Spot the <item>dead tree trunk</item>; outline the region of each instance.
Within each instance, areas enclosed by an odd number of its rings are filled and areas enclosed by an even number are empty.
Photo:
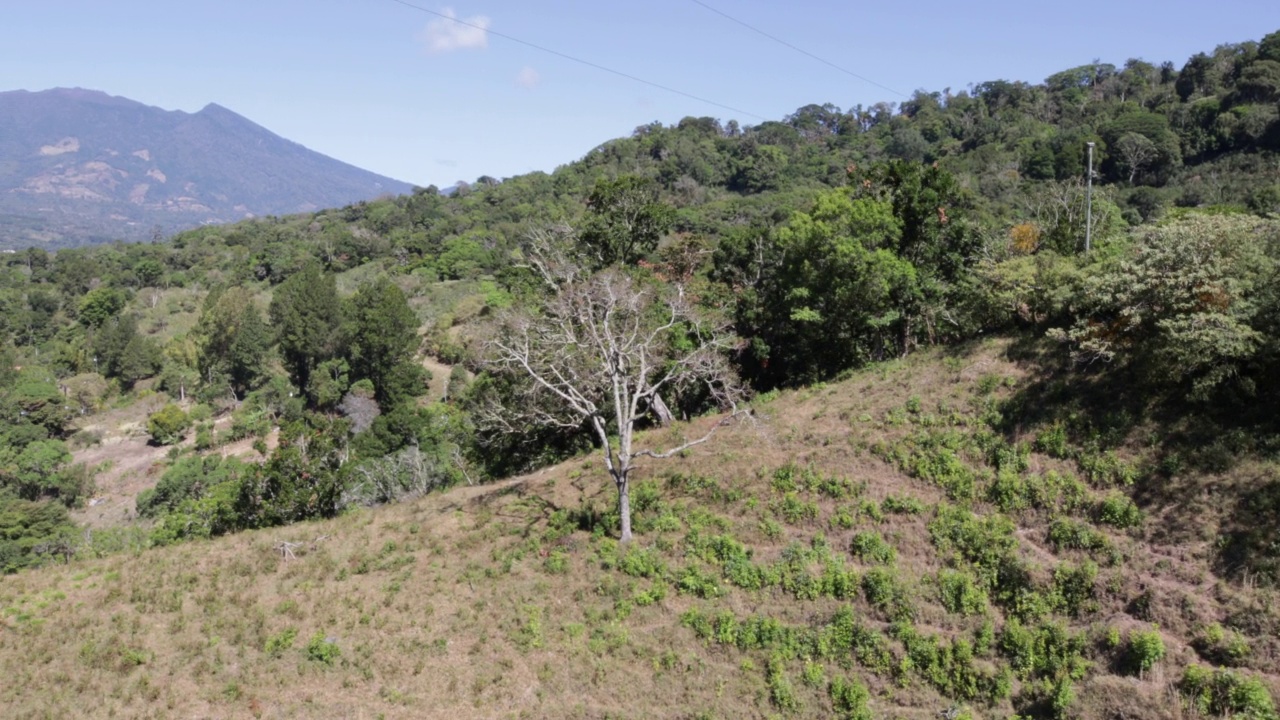
[[[651,404],[651,408],[659,425],[665,427],[674,421],[674,417],[660,394],[656,393],[652,396]]]

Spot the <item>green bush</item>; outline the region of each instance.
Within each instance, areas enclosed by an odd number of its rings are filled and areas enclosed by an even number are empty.
[[[961,502],[966,502],[975,498],[976,477],[974,473],[960,458],[953,449],[943,446],[926,446],[916,451],[906,470],[913,476],[933,483],[944,489],[950,499]]]
[[[565,574],[568,570],[568,565],[569,555],[562,549],[558,548],[549,552],[543,563],[543,567],[546,572],[550,574]]]
[[[1054,603],[1059,610],[1073,617],[1092,612],[1096,609],[1095,594],[1095,586],[1098,569],[1097,565],[1090,561],[1086,561],[1078,566],[1071,563],[1063,563],[1055,569],[1053,591]]]
[[[937,582],[941,603],[950,612],[963,615],[979,615],[985,612],[988,604],[988,596],[969,573],[944,569],[938,572]]]
[[[1277,715],[1273,700],[1265,686],[1259,679],[1242,677],[1229,670],[1205,668],[1194,664],[1186,668],[1177,688],[1195,709],[1206,715],[1236,716],[1250,720],[1277,720]]]
[[[914,618],[914,609],[909,591],[900,581],[898,573],[888,568],[873,568],[862,577],[862,588],[868,603],[882,611],[891,619],[900,620]]]
[[[870,531],[864,531],[854,535],[851,542],[851,551],[865,562],[883,565],[892,565],[896,559],[896,551],[878,532]]]
[[[1036,436],[1035,445],[1036,449],[1054,458],[1065,459],[1069,457],[1070,451],[1066,429],[1062,424],[1055,424],[1040,431]]]
[[[205,451],[214,447],[216,442],[214,430],[211,426],[203,425],[197,428],[194,444],[197,451]]]
[[[1089,666],[1083,655],[1087,642],[1083,635],[1070,633],[1062,624],[1048,623],[1033,629],[1025,626],[1016,619],[1010,619],[1001,632],[998,645],[1002,654],[1008,658],[1015,673],[1024,680],[1065,678],[1076,680],[1084,678]]]
[[[265,643],[264,652],[271,657],[278,658],[282,656],[285,651],[292,647],[297,636],[297,632],[296,628],[289,627],[282,631],[278,634],[270,636]]]
[[[1042,476],[1034,474],[1026,476],[1024,480],[1027,500],[1032,508],[1056,512],[1073,513],[1086,502],[1088,492],[1086,486],[1073,476],[1060,474],[1055,471],[1049,471]]]
[[[304,651],[305,655],[308,660],[330,666],[334,664],[342,652],[336,642],[326,637],[323,632],[317,632],[309,641]]]
[[[147,426],[148,432],[153,442],[158,445],[171,445],[181,442],[190,424],[187,414],[177,405],[171,403],[166,405],[148,418]]]
[[[967,510],[953,506],[945,505],[939,507],[935,518],[929,525],[929,531],[932,542],[943,553],[954,552],[962,559],[973,565],[979,579],[990,591],[1007,583],[1007,579],[1014,576],[1006,571],[1015,563],[1014,552],[1017,546],[1013,522],[1003,515],[994,515],[983,518],[976,516]]]
[[[785,712],[794,712],[800,709],[800,703],[793,686],[785,671],[785,661],[781,655],[775,654],[769,658],[767,669],[767,682],[769,689],[770,699],[774,706]]]
[[[988,486],[987,495],[987,500],[998,507],[1002,511],[1008,513],[1024,509],[1029,505],[1029,489],[1027,483],[1019,473],[1011,470],[1002,470],[997,473],[993,482]]]
[[[1080,456],[1077,461],[1081,470],[1092,484],[1099,487],[1129,486],[1135,482],[1138,476],[1138,470],[1134,464],[1121,459],[1111,451],[1099,454],[1089,454]]]
[[[1143,520],[1143,514],[1130,497],[1114,492],[1101,502],[1096,509],[1096,518],[1097,522],[1122,529],[1127,529],[1139,526]]]
[[[1065,549],[1089,551],[1108,551],[1112,548],[1109,540],[1101,533],[1084,522],[1074,520],[1060,516],[1054,519],[1050,524],[1048,535],[1048,541],[1055,551],[1060,552]]]
[[[836,716],[844,720],[873,720],[874,716],[868,706],[870,698],[870,692],[857,678],[849,678],[837,677],[832,682],[829,688],[829,693]]]
[[[1131,669],[1137,672],[1140,677],[1153,668],[1165,655],[1165,646],[1158,628],[1147,631],[1132,630],[1129,634],[1126,655],[1126,662]]]
[[[179,459],[167,469],[153,488],[142,491],[136,499],[137,512],[144,517],[156,517],[177,510],[184,502],[200,500],[221,484],[236,480],[246,468],[237,458],[224,459],[216,455],[204,457],[194,456]]]
[[[802,674],[802,680],[805,685],[811,687],[820,687],[826,684],[826,674],[824,666],[820,663],[806,658],[804,664]]]
[[[69,517],[68,511],[62,503],[43,501],[29,501],[16,498],[7,492],[0,491],[0,574],[12,573],[29,566],[57,561],[57,554],[61,553],[64,559],[69,559],[74,552],[79,533]]]
[[[1201,629],[1193,640],[1192,645],[1201,656],[1218,664],[1229,666],[1240,666],[1245,662],[1252,651],[1248,642],[1238,631],[1232,630],[1229,634],[1219,623],[1213,623]]]
[[[911,496],[899,497],[892,495],[885,497],[881,504],[881,510],[885,513],[912,515],[917,515],[923,513],[925,508],[923,504],[917,499]]]
[[[665,566],[657,552],[650,549],[642,549],[627,547],[622,551],[618,561],[618,568],[625,574],[635,577],[651,578],[659,576],[665,572]]]
[[[796,492],[786,492],[781,500],[775,501],[772,505],[774,513],[788,523],[794,525],[815,520],[818,514],[818,508],[815,502],[809,501],[801,501]]]
[[[679,573],[676,582],[676,587],[680,592],[693,595],[702,598],[716,598],[724,593],[715,578],[692,566],[688,566]]]

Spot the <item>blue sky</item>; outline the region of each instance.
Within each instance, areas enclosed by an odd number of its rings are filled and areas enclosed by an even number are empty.
[[[0,90],[82,86],[167,108],[194,111],[215,101],[292,140],[352,164],[416,184],[444,186],[486,174],[499,177],[555,168],[644,123],[708,115],[750,124],[780,118],[806,103],[866,104],[903,98],[780,46],[688,0],[617,1],[409,0],[415,4],[744,111],[737,113],[640,84],[447,21],[388,0],[39,0],[4,0],[0,20]],[[1120,65],[1131,56],[1181,66],[1190,55],[1226,42],[1253,40],[1280,29],[1280,3],[1273,0],[1036,2],[1027,0],[880,2],[704,0],[707,4],[896,91],[959,89],[994,78],[1038,82],[1054,72],[1098,59]]]

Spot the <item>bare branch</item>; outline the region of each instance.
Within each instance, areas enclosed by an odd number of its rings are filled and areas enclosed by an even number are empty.
[[[485,368],[508,383],[507,396],[501,404],[494,399],[482,407],[481,422],[508,432],[531,428],[589,428],[600,446],[608,472],[619,488],[624,538],[629,536],[626,485],[636,457],[666,458],[711,439],[717,431],[745,414],[737,408],[745,393],[723,353],[738,343],[726,322],[712,320],[699,309],[681,285],[667,285],[611,268],[590,276],[576,264],[565,246],[573,231],[562,228],[529,233],[527,265],[539,274],[549,291],[538,311],[513,309],[497,318],[492,335],[484,344]],[[652,408],[666,405],[659,393],[669,393],[677,399],[688,396],[732,412],[704,435],[664,451],[632,449],[634,434]]]
[[[716,434],[718,430],[731,424],[740,418],[749,416],[750,410],[742,409],[734,412],[718,421],[701,437],[694,440],[687,441],[682,444],[661,452],[649,450],[641,450],[633,453],[633,457],[645,456],[657,459],[666,459],[710,440]]]

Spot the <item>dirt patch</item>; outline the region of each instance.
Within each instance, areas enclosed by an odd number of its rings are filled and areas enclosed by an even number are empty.
[[[163,469],[168,450],[163,447],[149,445],[146,439],[118,436],[106,439],[99,445],[72,453],[74,462],[86,464],[89,468],[101,468],[95,478],[97,491],[84,507],[72,513],[74,521],[98,528],[124,524],[135,518],[135,498],[142,490],[153,487]]]

